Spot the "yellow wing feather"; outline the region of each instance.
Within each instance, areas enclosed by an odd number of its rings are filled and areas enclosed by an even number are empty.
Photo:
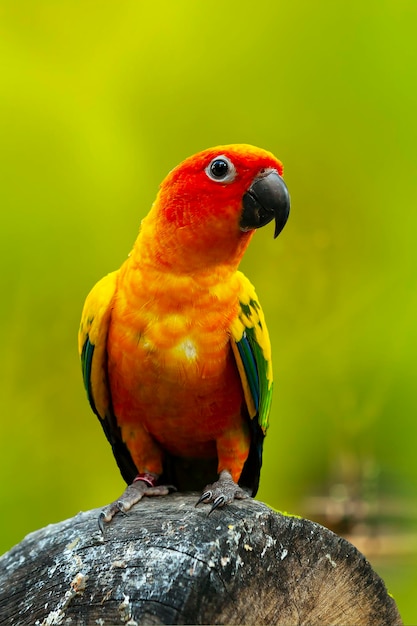
[[[89,399],[93,409],[102,420],[106,417],[110,404],[110,398],[107,380],[106,361],[106,351],[107,337],[113,299],[116,291],[118,270],[102,278],[93,288],[87,297],[83,309],[78,339],[78,346],[83,368],[84,381]]]
[[[257,414],[259,424],[265,434],[267,428],[272,394],[273,380],[271,346],[263,312],[254,288],[250,282],[242,273],[238,272],[241,283],[241,289],[239,295],[240,311],[231,328],[232,347],[241,379],[246,403],[250,417],[254,418]]]

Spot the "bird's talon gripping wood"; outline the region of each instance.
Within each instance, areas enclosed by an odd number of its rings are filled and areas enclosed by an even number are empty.
[[[196,503],[196,508],[200,503],[205,502],[209,502],[212,498],[212,492],[210,491],[204,491]]]
[[[250,494],[246,490],[235,483],[229,471],[223,470],[220,474],[218,481],[207,487],[198,501],[196,506],[201,502],[210,503],[211,501],[212,505],[209,514],[215,510],[231,502],[236,499],[244,499],[248,498]]]
[[[116,502],[117,512],[120,512],[121,514],[126,516],[127,515],[127,511],[125,511],[125,506],[123,502],[122,501],[118,501]]]
[[[169,483],[181,490],[195,490],[212,482],[198,502],[212,502],[212,509],[256,493],[261,469],[263,440],[267,430],[272,393],[271,349],[263,313],[253,286],[237,268],[256,229],[274,220],[276,237],[287,222],[290,204],[288,191],[282,178],[283,166],[270,152],[248,145],[236,144],[206,150],[187,159],[171,171],[162,183],[153,206],[142,224],[133,249],[121,268],[100,280],[88,295],[83,310],[79,334],[79,348],[84,382],[91,407],[98,417],[111,446],[123,477],[128,485],[122,497],[105,508],[99,519],[100,530],[119,510],[125,512],[145,496],[166,495],[171,489]]]
[[[177,491],[175,487],[171,485],[161,485],[149,487],[145,481],[141,480],[134,480],[132,484],[128,485],[120,498],[110,504],[100,513],[98,522],[100,530],[104,533],[105,523],[109,523],[117,513],[120,513],[126,515],[133,505],[140,501],[144,497],[163,496],[168,494],[173,491]]]
[[[208,514],[209,515],[215,510],[220,507],[222,507],[225,503],[225,498],[222,496],[218,496],[213,502]]]

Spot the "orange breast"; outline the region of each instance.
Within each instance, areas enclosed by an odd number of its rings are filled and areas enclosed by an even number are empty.
[[[191,457],[215,455],[215,441],[226,431],[234,432],[241,427],[243,394],[239,376],[230,345],[228,330],[237,312],[237,284],[235,280],[207,278],[208,283],[197,284],[194,278],[143,274],[127,264],[122,273],[108,336],[109,376],[114,410],[122,430],[133,431],[142,427],[166,450],[176,455]]]

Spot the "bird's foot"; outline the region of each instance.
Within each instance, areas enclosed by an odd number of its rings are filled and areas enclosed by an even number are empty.
[[[249,497],[249,493],[234,482],[231,475],[227,470],[223,470],[220,474],[218,480],[211,485],[207,485],[204,491],[196,504],[196,506],[201,503],[212,503],[209,515],[217,508],[229,503],[236,499],[245,499]]]
[[[137,476],[131,484],[130,483],[119,498],[105,507],[99,515],[98,523],[101,533],[104,534],[105,524],[110,522],[117,513],[126,514],[132,506],[141,500],[145,496],[164,496],[177,489],[171,485],[155,485],[158,476],[148,473],[144,473]]]

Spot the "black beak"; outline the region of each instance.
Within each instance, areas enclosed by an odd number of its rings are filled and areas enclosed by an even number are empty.
[[[253,181],[250,187],[245,193],[243,197],[243,209],[241,217],[240,226],[241,230],[246,231],[263,227],[275,218],[275,230],[274,237],[275,239],[284,227],[289,216],[290,204],[290,198],[288,190],[282,178],[276,171],[271,169],[264,172]]]

